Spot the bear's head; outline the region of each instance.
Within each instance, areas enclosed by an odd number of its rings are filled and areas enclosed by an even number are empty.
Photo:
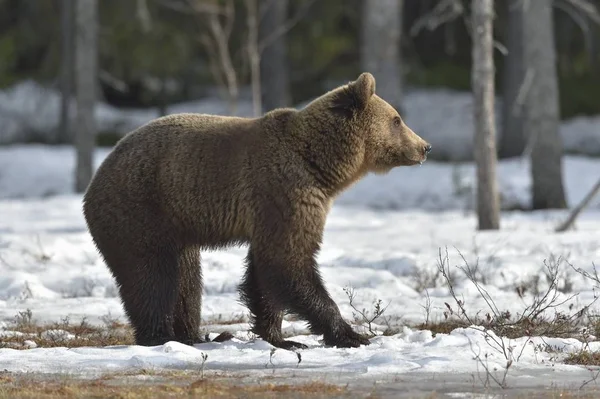
[[[348,130],[345,134],[351,134],[359,137],[363,144],[364,153],[363,168],[368,171],[379,173],[385,173],[395,167],[422,164],[426,159],[428,154],[431,150],[431,145],[421,138],[407,126],[395,108],[375,94],[376,84],[374,77],[369,73],[362,73],[357,80],[332,91],[324,96],[327,100],[331,111],[339,121],[339,130]]]

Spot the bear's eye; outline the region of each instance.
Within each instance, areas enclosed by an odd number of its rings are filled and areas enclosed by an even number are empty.
[[[395,127],[400,127],[401,125],[401,120],[398,116],[394,117],[393,123]]]

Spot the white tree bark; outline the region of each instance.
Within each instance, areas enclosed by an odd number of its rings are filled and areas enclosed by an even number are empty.
[[[361,64],[362,70],[373,74],[377,81],[377,94],[400,111],[402,107],[402,82],[400,52],[401,40],[401,28],[403,0],[363,0],[363,8],[361,36]]]
[[[562,144],[559,134],[559,93],[558,89],[552,8],[552,0],[521,1],[523,10],[524,61],[529,75],[531,71],[531,83],[525,99],[524,114],[524,130],[527,135],[527,146],[531,151],[531,171],[533,183],[532,192],[532,209],[565,208],[566,204],[563,184],[562,165]]]
[[[472,0],[472,25],[473,29],[472,68],[472,85],[474,101],[475,141],[475,157],[477,172],[477,202],[478,226],[479,230],[499,229],[499,197],[496,176],[496,154],[494,100],[495,96],[493,46],[493,19],[494,15],[493,0]]]
[[[77,113],[75,127],[75,142],[77,157],[77,163],[75,175],[75,190],[80,193],[85,191],[91,179],[93,172],[93,152],[95,144],[96,126],[94,115],[94,109],[96,100],[97,57],[97,39],[98,29],[97,0],[77,0],[75,6],[75,95],[77,107]]]

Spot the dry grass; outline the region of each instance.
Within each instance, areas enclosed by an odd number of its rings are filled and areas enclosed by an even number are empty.
[[[497,335],[513,339],[524,337],[539,336],[558,338],[576,338],[581,339],[581,328],[575,325],[572,318],[561,314],[556,314],[553,318],[549,319],[539,317],[533,320],[526,318],[513,318],[509,312],[504,312],[503,317],[497,318],[489,316],[485,318],[470,317],[470,322],[463,318],[448,318],[441,321],[422,323],[412,327],[421,330],[431,330],[434,336],[439,333],[448,334],[457,328],[466,328],[473,324],[480,325],[493,332]],[[597,327],[595,324],[588,327],[588,331],[595,331]]]
[[[7,326],[6,331],[13,331],[12,335],[0,336],[0,348],[26,349],[30,347],[26,341],[32,341],[39,347],[68,347],[130,345],[134,343],[132,329],[127,325],[114,320],[106,319],[103,325],[91,325],[85,319],[78,323],[71,323],[67,317],[60,322],[39,324],[34,322],[31,312],[27,311],[18,313],[12,324]]]
[[[532,398],[541,399],[569,399],[573,398],[582,399],[597,399],[599,394],[598,391],[590,391],[590,392],[575,390],[568,391],[568,390],[557,390],[546,391],[542,391],[519,394],[511,397],[513,397],[516,399],[534,399]]]
[[[591,366],[600,366],[600,352],[592,351],[588,350],[585,350],[570,354],[565,360],[565,363],[569,364]]]
[[[75,324],[66,318],[59,322],[45,323],[36,322],[30,310],[19,312],[12,321],[0,333],[0,348],[29,349],[28,341],[32,341],[39,347],[66,347],[70,348],[88,346],[99,346],[134,345],[133,330],[129,324],[120,322],[109,317],[104,317],[104,323],[99,325],[93,325],[84,320]],[[229,319],[221,317],[211,321],[215,324],[225,326],[248,322],[243,314]],[[210,325],[206,321],[203,325]]]
[[[125,383],[120,375],[120,380],[115,380],[111,377],[91,380],[58,379],[35,381],[29,378],[15,377],[8,375],[0,376],[0,399],[11,398],[19,399],[34,398],[48,399],[63,398],[85,398],[106,397],[128,399],[155,397],[166,398],[174,397],[203,398],[273,398],[282,396],[300,398],[321,398],[346,397],[350,395],[344,387],[318,382],[297,385],[268,383],[242,385],[226,380],[211,378],[198,379],[191,376],[175,378],[168,375],[169,381],[165,383],[153,383],[141,380],[128,379]]]
[[[435,322],[422,323],[414,326],[415,329],[422,330],[427,330],[431,331],[434,338],[438,333],[444,334],[448,334],[457,328],[465,328],[469,327],[469,324],[461,320],[448,319],[443,321]]]
[[[0,373],[0,399],[27,399],[31,398],[50,399],[65,398],[69,399],[110,397],[123,399],[184,397],[191,398],[321,398],[329,398],[366,397],[370,398],[389,397],[393,392],[402,393],[402,387],[393,387],[399,391],[385,389],[380,392],[376,387],[355,389],[322,382],[313,382],[293,384],[271,382],[276,380],[268,376],[245,384],[239,381],[248,377],[219,374],[206,378],[199,378],[193,374],[179,371],[167,372],[149,372],[130,374],[124,373],[107,375],[93,380],[81,380],[64,377],[25,376]],[[547,389],[541,390],[512,390],[508,397],[527,399],[532,398],[598,398],[598,389],[593,388],[584,390]],[[428,393],[426,389],[420,392],[416,392],[414,397],[425,398],[447,397],[434,391]],[[153,376],[155,379],[144,379],[143,376]],[[486,392],[494,398],[493,391]]]

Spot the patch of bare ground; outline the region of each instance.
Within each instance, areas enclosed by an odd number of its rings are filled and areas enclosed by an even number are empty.
[[[86,380],[59,377],[55,378],[39,378],[8,374],[0,375],[0,399],[19,399],[38,398],[43,399],[74,398],[92,398],[107,397],[125,399],[131,399],[157,397],[164,398],[176,397],[199,398],[274,398],[278,397],[305,398],[335,398],[350,397],[349,393],[345,387],[321,382],[312,382],[297,384],[267,382],[239,383],[237,379],[213,377],[204,378],[184,373],[147,373],[128,374],[124,373],[104,376],[96,379]]]
[[[67,317],[59,322],[47,323],[35,323],[31,310],[17,313],[14,319],[0,334],[0,348],[27,349],[34,347],[68,347],[129,345],[134,344],[133,333],[129,325],[108,318],[104,319],[103,325],[92,325],[84,319],[77,323],[73,323]]]
[[[108,316],[103,317],[103,324],[91,324],[84,319],[79,322],[73,322],[67,317],[58,322],[51,322],[41,323],[36,321],[30,309],[18,313],[0,332],[0,348],[25,349],[36,347],[65,347],[69,348],[95,346],[134,345],[133,331],[130,325],[119,321]],[[246,322],[244,315],[229,318],[219,317],[211,322],[215,324],[203,323],[203,326],[217,327],[218,331],[228,329],[226,327]]]
[[[577,352],[568,355],[565,359],[565,363],[569,364],[591,366],[600,366],[600,352],[585,350]]]

